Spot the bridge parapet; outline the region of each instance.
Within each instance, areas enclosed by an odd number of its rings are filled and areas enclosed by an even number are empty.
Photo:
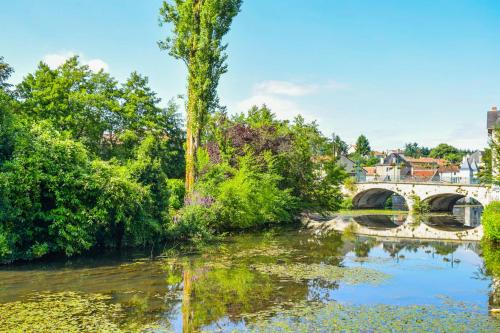
[[[488,204],[500,196],[500,189],[494,189],[490,186],[486,186],[478,184],[455,184],[451,183],[421,182],[386,182],[374,181],[372,182],[362,182],[356,183],[354,187],[349,190],[344,188],[344,193],[353,197],[353,205],[357,208],[383,208],[383,205],[390,195],[395,193],[404,198],[410,211],[413,206],[413,198],[416,196],[431,203],[435,210],[450,210],[457,201],[462,198],[473,198],[484,206]]]
[[[383,177],[356,177],[356,183],[400,183],[423,184],[440,184],[463,185],[481,185],[481,181],[477,178],[461,177],[454,177],[443,179],[438,178],[434,179],[422,178],[411,176],[399,176],[397,175],[394,177],[387,176]]]

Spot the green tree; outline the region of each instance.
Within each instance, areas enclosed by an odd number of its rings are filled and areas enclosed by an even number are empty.
[[[12,67],[7,63],[4,61],[4,57],[0,56],[0,90],[5,90],[9,87],[12,86],[5,81],[7,81],[14,71]]]
[[[85,179],[90,172],[90,162],[88,154],[82,144],[74,142],[69,138],[50,130],[47,124],[41,123],[17,138],[16,148],[12,159],[4,164],[1,175],[3,207],[2,221],[3,229],[8,231],[12,249],[11,252],[22,257],[39,257],[51,252],[62,252],[71,255],[90,248],[94,241],[94,226],[88,219],[88,211],[82,201],[84,195]]]
[[[16,89],[22,101],[21,109],[24,114],[36,121],[49,120],[56,130],[69,132],[74,139],[83,143],[93,152],[98,153],[103,135],[107,131],[111,131],[114,120],[109,118],[116,117],[116,112],[119,107],[119,91],[115,80],[101,70],[96,73],[92,72],[88,66],[80,64],[77,56],[68,59],[64,64],[53,70],[42,61],[34,74],[28,74]]]
[[[425,147],[421,147],[418,143],[414,142],[415,143],[409,143],[405,144],[404,156],[405,155],[411,157],[418,158],[428,156],[430,152],[429,148]]]
[[[14,99],[10,90],[9,91],[10,86],[7,82],[8,79],[13,72],[13,69],[8,64],[4,62],[2,57],[0,57],[0,165],[10,157],[13,151],[14,140],[15,136],[18,131],[16,127],[22,126],[20,125],[21,119],[15,119],[13,113],[16,103],[15,99]]]
[[[341,138],[341,137],[335,134],[332,134],[332,139],[331,144],[332,142],[332,148],[333,158],[336,159],[340,158],[340,156],[349,154],[348,153],[348,144],[344,141]]]
[[[440,144],[431,150],[429,156],[433,158],[438,158],[445,159],[451,163],[459,163],[464,155],[465,154],[458,149],[450,145],[444,143]]]
[[[227,56],[224,52],[228,46],[222,42],[223,36],[228,32],[233,19],[239,12],[242,0],[175,0],[172,4],[164,1],[160,11],[160,22],[172,25],[171,35],[159,43],[160,48],[168,50],[171,56],[183,60],[187,67],[188,71],[186,161],[186,186],[188,193],[192,191],[196,177],[196,161],[197,151],[200,146],[202,132],[208,119],[208,114],[218,106],[217,87],[220,76],[227,71],[226,60]]]
[[[493,179],[493,174],[492,170],[493,166],[492,159],[492,149],[490,148],[486,148],[482,157],[483,167],[479,170],[478,175],[478,176],[482,183],[486,184],[490,184],[495,181]]]
[[[366,136],[362,135],[360,135],[357,140],[356,143],[356,148],[355,153],[360,155],[361,156],[367,156],[370,154],[371,150],[371,148],[368,140]]]

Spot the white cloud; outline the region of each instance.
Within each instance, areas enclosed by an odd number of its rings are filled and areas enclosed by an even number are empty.
[[[461,124],[451,132],[451,134],[445,142],[446,142],[459,148],[468,149],[483,149],[488,146],[488,138],[487,131],[483,122],[479,121],[472,121],[469,123],[463,123]]]
[[[317,91],[318,87],[317,85],[307,84],[299,84],[291,82],[285,81],[278,81],[272,80],[270,81],[264,81],[259,83],[255,85],[254,90],[256,93],[265,94],[279,95],[294,96],[301,96],[308,95]]]
[[[109,70],[109,66],[107,63],[100,59],[90,59],[92,60],[84,61],[84,63],[86,63],[88,65],[91,70],[96,72],[102,69],[103,71],[108,72]]]
[[[109,71],[109,66],[106,62],[101,59],[95,58],[97,59],[87,59],[84,55],[80,53],[70,52],[64,52],[62,53],[48,54],[43,57],[42,60],[45,63],[52,69],[56,68],[61,65],[69,58],[73,56],[78,55],[80,58],[81,63],[89,66],[90,70],[97,72],[100,70]]]
[[[299,83],[287,81],[271,80],[260,82],[254,85],[251,96],[237,103],[235,108],[240,112],[245,112],[253,106],[260,106],[264,104],[268,106],[280,119],[291,119],[300,114],[308,121],[319,120],[317,116],[300,107],[299,99],[306,96],[320,93],[324,91],[329,91],[347,88],[346,85],[337,83],[334,81],[330,81],[321,84]]]
[[[254,87],[254,93],[259,94],[266,94],[289,96],[296,97],[309,95],[321,92],[323,90],[335,90],[344,89],[348,86],[334,81],[329,81],[323,84],[313,84],[299,83],[287,81],[270,80],[257,83]]]
[[[236,108],[239,112],[244,112],[248,111],[251,107],[256,106],[266,105],[276,114],[279,119],[292,119],[296,116],[300,114],[305,118],[310,121],[316,119],[305,112],[300,107],[296,102],[289,99],[284,98],[276,96],[263,94],[254,94],[248,98],[241,101],[237,103]]]

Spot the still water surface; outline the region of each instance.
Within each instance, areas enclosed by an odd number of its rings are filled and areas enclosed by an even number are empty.
[[[54,262],[8,266],[0,268],[0,331],[7,331],[28,321],[34,332],[42,319],[46,321],[41,327],[60,331],[109,330],[161,332],[237,332],[241,331],[280,332],[360,332],[500,332],[499,321],[487,313],[491,278],[485,275],[480,246],[476,243],[457,243],[399,240],[386,240],[337,234],[317,235],[313,232],[291,228],[281,228],[253,234],[233,235],[221,243],[187,255],[174,251],[154,260],[145,259],[140,253],[105,255]],[[90,322],[85,316],[99,318],[97,323]],[[43,309],[40,319],[32,309]],[[64,307],[71,303],[70,311]]]

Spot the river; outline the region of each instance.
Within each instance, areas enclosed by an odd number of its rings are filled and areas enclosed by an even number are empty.
[[[263,232],[231,235],[219,243],[191,251],[170,249],[151,260],[148,255],[140,252],[90,255],[69,259],[5,266],[0,269],[0,331],[53,332],[91,331],[110,332],[339,332],[500,332],[500,320],[488,313],[492,278],[486,274],[480,244],[476,242],[441,242],[363,237],[346,232],[321,234],[295,227],[273,229]]]

